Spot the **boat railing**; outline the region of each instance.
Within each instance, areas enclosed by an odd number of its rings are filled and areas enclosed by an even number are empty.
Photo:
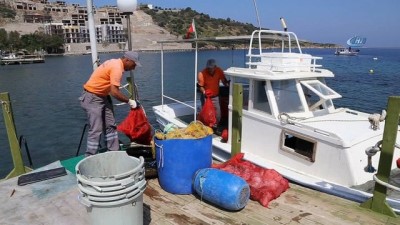
[[[192,105],[188,104],[184,102],[169,96],[163,94],[162,97],[168,99],[172,100],[174,102],[178,103],[194,110],[197,109]]]
[[[288,72],[292,71],[301,72],[315,72],[316,68],[322,67],[322,65],[315,64],[317,59],[323,59],[320,57],[315,57],[308,54],[295,53],[269,52],[271,53],[252,54],[248,54],[249,61],[245,63],[250,67],[248,68],[263,70],[269,70],[279,72]]]
[[[251,55],[254,51],[258,51],[259,55],[261,55],[266,44],[272,40],[273,43],[280,41],[281,43],[281,52],[284,53],[285,51],[292,54],[292,50],[301,54],[302,54],[302,51],[296,34],[292,32],[283,31],[269,30],[255,30],[252,34],[250,40],[250,42],[248,54]],[[294,41],[296,46],[292,46]]]
[[[280,72],[288,72],[292,71],[301,72],[315,72],[315,68],[323,66],[315,64],[317,59],[323,59],[320,57],[314,57],[308,54],[303,54],[296,34],[292,32],[271,30],[257,30],[252,32],[248,53],[247,55],[248,59],[247,66],[252,69],[269,70]],[[265,52],[265,48],[272,40],[272,43],[280,42],[280,46],[281,50],[278,52]]]

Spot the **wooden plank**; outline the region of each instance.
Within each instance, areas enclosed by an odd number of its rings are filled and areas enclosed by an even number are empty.
[[[204,220],[209,222],[209,224],[247,224],[258,225],[266,224],[264,218],[258,219],[251,216],[252,215],[249,210],[246,210],[246,206],[244,209],[237,211],[228,211],[218,208],[217,207],[202,201],[198,200],[199,201],[192,202],[188,207],[190,211],[195,213],[197,217],[205,217],[209,218]]]
[[[163,215],[165,221],[157,220],[157,222],[163,223],[167,221],[171,224],[181,225],[188,224],[200,225],[201,224],[208,224],[199,218],[193,217],[181,209],[191,200],[187,200],[183,197],[179,197],[175,195],[169,194],[161,189],[158,185],[155,185],[155,183],[149,182],[146,188],[144,195],[144,200],[150,207],[151,212],[155,211],[156,212]]]
[[[388,217],[359,207],[359,204],[354,202],[316,191],[299,186],[291,184],[292,188],[290,189],[274,202],[271,206],[285,210],[297,210],[297,212],[301,212],[309,214],[305,219],[319,222],[322,220],[327,224],[359,223],[360,224],[383,224],[387,222]]]
[[[193,195],[184,195],[172,194],[167,192],[161,188],[159,184],[158,179],[151,179],[153,180],[148,180],[148,186],[150,186],[157,190],[159,195],[163,196],[168,199],[177,203],[181,205],[184,205],[191,202],[195,200],[197,198]]]
[[[227,211],[202,201],[194,195],[175,195],[165,192],[159,185],[156,179],[148,183],[155,192],[166,202],[162,205],[152,202],[152,207],[160,207],[155,210],[165,216],[165,219],[157,220],[166,224],[186,224],[181,220],[183,214],[188,215],[186,222],[189,221],[194,224],[297,224],[355,224],[400,224],[399,218],[392,218],[361,208],[358,203],[353,202],[330,195],[302,187],[294,184],[290,184],[291,188],[280,196],[279,198],[270,202],[268,208],[261,206],[258,202],[250,200],[245,208],[236,212]],[[172,203],[174,214],[161,207],[169,207]]]
[[[242,209],[238,211],[227,211],[223,209],[210,205],[207,206],[210,207],[217,211],[245,224],[276,224],[276,222],[273,217],[272,218],[269,214],[269,209],[261,206],[257,201],[249,200],[247,205]],[[208,204],[204,202],[203,204]]]
[[[309,189],[290,183],[290,188],[278,198],[270,202],[268,207],[263,207],[256,201],[250,200],[243,210],[235,211],[228,211],[203,201],[197,195],[176,195],[168,193],[161,188],[157,179],[148,180],[144,195],[143,212],[144,225],[185,225],[189,224],[200,225],[210,224],[215,225],[226,224],[239,225],[262,225],[266,224],[279,225],[287,224],[298,225],[309,225],[313,224],[328,225],[356,224],[375,225],[385,224],[390,225],[400,224],[400,218],[394,218],[360,207],[358,203],[350,201]],[[72,224],[77,225],[90,224],[90,219],[85,207],[77,199],[79,190],[76,184],[76,177],[69,175],[24,186],[17,186],[17,177],[1,183],[0,196],[3,203],[0,207],[0,225],[33,224]]]

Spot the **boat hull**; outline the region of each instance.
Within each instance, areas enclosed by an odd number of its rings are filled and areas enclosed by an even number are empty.
[[[365,172],[368,162],[368,158],[365,154],[365,149],[375,145],[378,141],[382,140],[382,131],[377,131],[377,135],[373,137],[351,146],[343,147],[337,137],[331,139],[324,137],[326,134],[318,136],[318,134],[309,134],[311,129],[318,129],[308,127],[304,124],[284,124],[271,118],[263,117],[254,113],[244,111],[242,122],[242,136],[241,151],[244,155],[245,159],[265,168],[274,169],[293,182],[300,184],[307,187],[331,194],[357,202],[363,202],[372,197],[372,194],[365,191],[356,189],[356,187],[361,186],[367,182],[371,183],[373,178],[374,173]],[[314,162],[282,149],[282,133],[301,134],[309,140],[313,140],[317,143],[315,151]],[[186,123],[178,119],[185,116],[185,111],[178,108],[174,110],[175,103],[170,105],[158,106],[153,107],[156,117],[161,129],[168,124],[172,123],[180,127],[186,126]],[[230,143],[221,143],[221,137],[213,135],[213,158],[223,162],[231,159],[231,147]],[[394,199],[388,198],[388,203],[393,207],[396,212],[400,212],[400,201]],[[372,158],[372,165],[376,168],[378,165],[379,153]],[[394,156],[397,159],[400,155],[400,151],[397,149]],[[396,167],[395,162],[393,162],[392,168]],[[344,145],[350,144],[345,142]]]

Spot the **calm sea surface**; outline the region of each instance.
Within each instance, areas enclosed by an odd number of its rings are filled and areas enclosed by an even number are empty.
[[[79,104],[78,99],[82,91],[82,85],[88,78],[92,70],[90,54],[80,56],[47,57],[44,64],[35,64],[0,66],[0,92],[9,92],[12,102],[14,117],[18,135],[24,135],[27,140],[35,169],[54,161],[68,158],[75,155],[86,119],[85,115]],[[344,98],[334,101],[337,107],[347,107],[371,113],[378,113],[386,107],[388,96],[400,96],[400,49],[361,49],[360,55],[355,57],[337,56],[333,55],[334,49],[302,49],[306,53],[324,58],[318,62],[335,73],[336,77],[327,80],[328,85],[341,94]],[[194,70],[194,52],[172,52],[165,55],[165,91],[167,95],[175,97],[181,100],[193,99]],[[140,58],[143,67],[137,68],[134,72],[135,80],[138,86],[140,99],[152,124],[156,126],[155,119],[151,107],[161,102],[161,82],[160,53],[141,53]],[[204,51],[199,54],[199,67],[202,68],[207,58],[214,57],[222,68],[226,68],[232,65],[237,66],[243,66],[245,52],[242,50],[228,51]],[[0,116],[0,179],[12,170],[12,162],[3,116]],[[115,107],[116,118],[119,123],[127,114],[130,108],[126,105]],[[101,54],[99,59],[103,62],[108,59],[119,57],[121,54]],[[84,153],[85,143],[80,150]],[[128,140],[121,134],[121,140]],[[23,151],[24,159],[27,155]]]

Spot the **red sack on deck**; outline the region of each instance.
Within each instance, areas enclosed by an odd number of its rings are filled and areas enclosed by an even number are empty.
[[[210,127],[214,127],[217,123],[216,115],[216,111],[214,106],[210,97],[206,97],[204,105],[198,116],[198,120],[200,121],[205,125]]]
[[[266,169],[251,163],[251,162],[243,160],[244,154],[240,152],[228,161],[224,163],[220,164],[213,164],[212,167],[223,170],[230,173],[234,174],[244,179],[249,184],[250,188],[250,199],[256,200],[265,207],[267,207],[270,201],[278,197],[289,188],[289,184],[287,180],[281,176],[278,172],[272,169]]]
[[[123,133],[128,137],[129,137],[131,141],[139,144],[148,145],[150,144],[152,137],[152,131],[151,126],[145,114],[144,109],[140,106],[134,109],[131,109],[127,117],[117,126],[117,130]]]

